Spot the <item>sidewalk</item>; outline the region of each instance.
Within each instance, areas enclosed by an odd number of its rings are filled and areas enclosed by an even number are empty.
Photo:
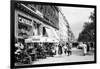
[[[66,63],[73,62],[77,62],[90,61],[94,61],[94,55],[92,54],[88,54],[90,55],[83,56],[82,50],[80,49],[73,48],[72,51],[72,55],[70,56],[65,55],[65,54],[52,57],[48,57],[45,59],[40,59],[37,61],[33,62],[33,65],[38,64],[44,64],[57,63]]]

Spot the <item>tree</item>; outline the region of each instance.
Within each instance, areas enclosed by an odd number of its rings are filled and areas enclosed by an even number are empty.
[[[91,22],[85,22],[83,28],[82,32],[79,34],[78,41],[84,41],[82,42],[86,41],[93,42],[95,41],[95,12],[92,12],[89,18],[91,19]]]

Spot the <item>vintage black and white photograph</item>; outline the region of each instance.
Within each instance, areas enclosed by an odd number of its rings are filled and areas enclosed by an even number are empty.
[[[95,64],[96,60],[96,6],[88,5],[84,5],[78,6],[80,5],[63,4],[47,3],[43,2],[25,1],[19,1],[15,0],[17,1],[11,1],[11,62],[12,66],[16,67],[33,66],[44,65],[49,64],[47,65],[54,64],[63,64],[63,63],[67,65],[68,64],[75,63],[94,62]]]

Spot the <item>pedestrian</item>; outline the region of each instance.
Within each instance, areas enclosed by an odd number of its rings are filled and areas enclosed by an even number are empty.
[[[58,49],[59,51],[58,46],[57,44],[55,48],[56,52],[56,55],[58,55]]]
[[[72,53],[71,49],[72,45],[70,42],[67,47],[67,52],[69,57]]]
[[[60,43],[59,46],[59,50],[58,52],[61,56],[62,52],[62,47]]]
[[[63,46],[64,50],[65,55],[67,52],[67,46],[65,45]]]
[[[87,43],[87,53],[89,53],[90,49],[89,43]]]
[[[84,42],[82,45],[83,49],[83,55],[84,57],[87,53],[87,46]]]

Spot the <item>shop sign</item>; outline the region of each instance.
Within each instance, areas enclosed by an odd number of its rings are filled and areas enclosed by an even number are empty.
[[[40,41],[40,39],[31,39],[34,41]]]
[[[26,44],[28,42],[40,42],[40,39],[34,39],[36,38],[32,39],[27,39],[25,40]]]
[[[32,20],[28,18],[24,17],[20,15],[18,15],[18,22],[20,23],[31,24],[32,24]]]

